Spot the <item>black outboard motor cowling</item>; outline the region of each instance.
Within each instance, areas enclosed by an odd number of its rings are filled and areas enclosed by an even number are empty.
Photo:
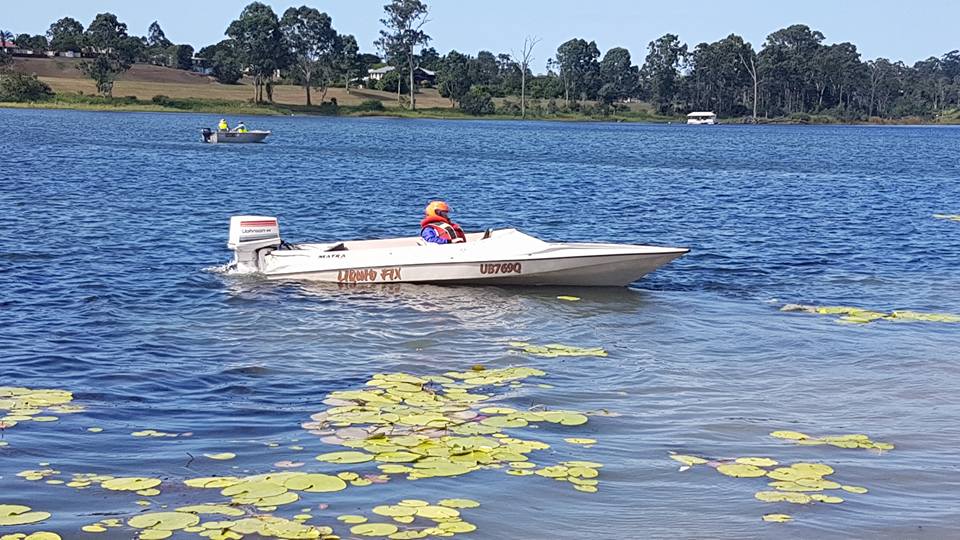
[[[203,128],[202,131],[202,138],[203,142],[209,142],[210,137],[212,134],[212,130],[208,128]]]

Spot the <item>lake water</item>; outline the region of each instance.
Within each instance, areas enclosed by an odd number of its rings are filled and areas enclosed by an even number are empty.
[[[780,312],[785,303],[960,314],[960,224],[931,215],[960,213],[960,129],[920,127],[688,126],[311,118],[255,118],[246,123],[275,133],[267,145],[203,145],[198,129],[216,124],[215,116],[1,110],[0,181],[0,386],[68,390],[82,411],[41,411],[57,421],[21,421],[1,432],[0,504],[17,504],[53,514],[43,522],[5,526],[0,506],[0,534],[53,530],[65,538],[133,538],[137,533],[124,522],[138,514],[231,499],[217,490],[186,487],[185,479],[276,471],[377,474],[376,461],[351,465],[319,462],[315,455],[348,449],[303,428],[331,391],[358,390],[375,374],[402,372],[421,377],[471,369],[527,366],[546,372],[517,384],[479,389],[501,408],[588,411],[590,421],[577,427],[544,422],[502,432],[551,445],[527,455],[539,467],[576,459],[602,463],[595,494],[540,475],[514,476],[492,467],[457,476],[408,480],[403,474],[334,492],[298,492],[299,500],[271,511],[284,518],[309,513],[307,524],[331,526],[344,539],[353,535],[338,515],[359,514],[389,522],[369,510],[404,499],[474,498],[481,507],[460,510],[479,538],[832,538],[855,537],[944,538],[960,536],[960,325],[934,322],[839,323],[837,316]],[[546,239],[690,246],[692,253],[623,290],[408,286],[350,289],[226,275],[216,270],[231,257],[225,245],[230,214],[277,215],[287,241],[314,241],[416,234],[423,205],[434,198],[446,199],[466,229],[513,226]],[[768,503],[753,497],[770,479],[728,477],[703,464],[681,472],[670,451],[719,460],[748,456],[830,464],[839,483],[869,488],[864,495],[832,490],[844,503]],[[892,452],[802,445],[768,435],[781,429],[815,436],[861,433],[896,446]],[[83,473],[161,479],[159,496],[63,484]],[[509,341],[605,348],[609,356],[545,358],[516,351]],[[80,528],[111,517],[125,523],[97,536]],[[790,523],[765,523],[760,517],[773,512],[794,516]],[[590,448],[563,441],[568,437],[596,439]],[[23,470],[45,470],[37,481],[17,476]],[[237,454],[227,461],[202,456],[220,451]],[[132,436],[148,429],[172,436]],[[180,529],[174,538],[202,538]],[[247,515],[270,513],[245,505]]]

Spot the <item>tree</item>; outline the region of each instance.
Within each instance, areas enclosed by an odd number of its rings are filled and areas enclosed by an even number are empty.
[[[379,32],[381,36],[377,44],[394,66],[398,67],[406,62],[409,78],[410,106],[412,111],[416,109],[414,72],[415,50],[417,46],[426,45],[431,38],[422,29],[427,22],[428,7],[420,0],[393,0],[388,4],[384,6],[385,16],[380,22],[386,27]]]
[[[14,40],[19,48],[32,50],[35,51],[46,51],[49,45],[47,38],[45,36],[41,35],[30,36],[29,34],[20,34]]]
[[[193,67],[193,62],[194,48],[188,44],[175,45],[175,68],[183,70],[191,70]]]
[[[636,66],[632,65],[631,56],[627,49],[618,47],[608,50],[599,65],[599,73],[601,85],[601,100],[609,104],[616,100],[621,100],[631,95],[636,88],[639,81],[639,70]]]
[[[47,100],[55,94],[52,90],[45,82],[39,80],[35,74],[27,74],[16,72],[4,72],[0,74],[0,102],[32,102]]]
[[[75,51],[80,51],[82,48],[84,27],[80,22],[69,17],[64,17],[53,23],[49,28],[47,32],[47,36],[50,41],[50,48],[58,52]]]
[[[168,48],[174,44],[166,37],[164,32],[157,21],[155,21],[149,26],[146,41],[147,48],[155,49],[159,48],[162,49]]]
[[[643,67],[643,71],[648,82],[651,95],[660,113],[666,114],[672,111],[674,101],[678,94],[680,76],[679,69],[681,63],[687,55],[687,46],[680,43],[678,36],[671,34],[667,34],[649,43],[647,56]]]
[[[479,88],[473,88],[462,97],[459,103],[459,108],[467,114],[477,115],[494,114],[495,108],[492,99],[489,93]]]
[[[587,42],[582,39],[572,39],[558,46],[556,60],[560,70],[560,77],[564,83],[566,101],[570,104],[573,95],[573,100],[588,99],[594,96],[598,88],[599,76],[599,67],[598,60],[600,53],[595,42]]]
[[[127,26],[118,20],[114,14],[108,13],[101,13],[96,16],[83,35],[83,43],[94,50],[98,55],[93,59],[82,62],[76,67],[89,77],[94,80],[98,92],[106,96],[111,96],[114,82],[118,76],[130,68],[138,54],[142,45],[140,41],[127,35]]]
[[[814,80],[816,76],[815,59],[821,48],[824,35],[818,31],[812,30],[805,25],[797,24],[774,32],[768,36],[763,48],[758,57],[758,62],[768,82],[771,99],[778,108],[786,112],[805,112],[813,108],[816,93]]]
[[[437,71],[440,67],[442,59],[438,52],[432,47],[422,49],[417,58],[417,64],[422,68],[433,71]]]
[[[231,22],[225,34],[234,40],[236,57],[242,63],[240,64],[254,76],[255,102],[263,102],[263,90],[266,83],[273,78],[275,71],[286,66],[287,54],[285,42],[278,18],[271,8],[259,2],[253,2],[244,8],[238,19]]]
[[[449,99],[453,102],[459,102],[469,91],[473,83],[470,66],[473,60],[469,57],[452,49],[443,59],[437,74],[438,90],[441,96]]]
[[[240,81],[243,75],[242,68],[242,64],[239,58],[234,41],[229,39],[222,41],[216,45],[211,56],[206,56],[201,50],[201,57],[210,58],[212,71],[213,76],[222,84],[235,84]]]
[[[358,43],[353,35],[345,35],[340,37],[337,59],[337,69],[344,79],[344,86],[347,92],[350,93],[350,84],[353,79],[357,77],[363,72],[365,65],[360,56]]]
[[[290,51],[292,72],[295,80],[305,89],[307,106],[311,105],[311,87],[321,87],[325,90],[337,59],[338,36],[332,25],[332,20],[327,14],[305,6],[298,8],[290,8],[286,10],[280,22],[280,26]]]

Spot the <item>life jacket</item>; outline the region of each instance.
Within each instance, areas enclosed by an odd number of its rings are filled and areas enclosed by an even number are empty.
[[[450,243],[460,243],[466,241],[465,234],[461,227],[455,223],[445,220],[438,216],[428,216],[421,221],[421,233],[429,227],[435,230],[441,238],[443,238]]]
[[[218,126],[218,130],[223,131],[227,131],[228,129],[228,124],[225,122],[220,122]]]

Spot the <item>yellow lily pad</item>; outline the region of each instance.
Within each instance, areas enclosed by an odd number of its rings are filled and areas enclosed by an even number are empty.
[[[479,502],[469,499],[443,499],[437,502],[441,506],[453,508],[463,509],[468,508],[475,508],[480,506]]]
[[[832,504],[838,504],[844,502],[844,499],[840,497],[821,494],[816,493],[810,495],[810,498],[815,501]]]
[[[580,298],[575,296],[563,295],[557,296],[558,301],[559,300],[575,302],[580,300]]]
[[[765,514],[762,519],[767,522],[771,522],[780,523],[789,522],[793,520],[792,516],[785,514]]]
[[[353,526],[350,530],[351,533],[361,536],[380,537],[385,537],[391,535],[399,530],[396,525],[385,523],[366,523]]]
[[[429,506],[415,508],[417,516],[436,521],[449,519],[459,517],[459,511],[453,508],[442,506],[429,505]]]
[[[389,517],[410,516],[417,514],[417,508],[415,507],[396,505],[382,505],[372,508],[372,513]]]
[[[811,497],[803,493],[775,491],[761,491],[756,493],[755,494],[755,498],[764,502],[788,502],[796,504],[807,504],[812,501]]]
[[[223,453],[205,454],[203,455],[209,459],[218,460],[228,460],[236,458],[236,453],[227,452],[221,452]]]
[[[744,464],[735,463],[733,464],[722,464],[717,467],[717,471],[724,475],[741,478],[748,478],[761,477],[766,475],[767,471],[757,466]]]
[[[842,485],[841,488],[842,490],[850,493],[859,494],[864,494],[868,492],[868,489],[864,487],[848,485]]]
[[[473,532],[478,528],[474,524],[463,521],[453,521],[449,522],[440,523],[436,526],[443,531],[449,533],[459,534]]]
[[[24,525],[43,521],[49,518],[51,514],[47,512],[39,511],[31,511],[31,507],[20,505],[0,504],[0,526]]]
[[[161,480],[157,479],[141,477],[125,477],[121,478],[115,478],[102,482],[101,485],[104,489],[122,491],[138,491],[153,488],[161,484]]]
[[[688,466],[692,466],[700,464],[704,464],[708,462],[708,460],[696,456],[679,454],[671,454],[670,458],[683,464]]]
[[[751,465],[759,467],[764,467],[775,466],[780,463],[775,460],[764,457],[743,457],[735,459],[735,462],[740,464]]]
[[[565,438],[564,441],[570,444],[579,445],[592,445],[597,443],[596,439],[584,438]]]
[[[799,432],[791,431],[775,431],[769,434],[772,436],[778,438],[793,440],[799,440],[811,438],[807,435]]]
[[[337,452],[332,452],[319,455],[315,458],[319,461],[341,464],[355,464],[370,461],[375,458],[373,455],[355,451],[339,451]]]
[[[200,517],[195,514],[184,512],[155,512],[136,515],[128,520],[127,524],[132,527],[140,529],[153,529],[165,531],[173,531],[196,525],[200,522]]]
[[[369,520],[365,517],[360,515],[341,515],[336,518],[346,524],[360,524],[365,523]]]
[[[333,492],[345,489],[347,486],[346,482],[338,477],[324,474],[305,474],[287,479],[284,483],[284,487],[293,490],[311,492]]]

